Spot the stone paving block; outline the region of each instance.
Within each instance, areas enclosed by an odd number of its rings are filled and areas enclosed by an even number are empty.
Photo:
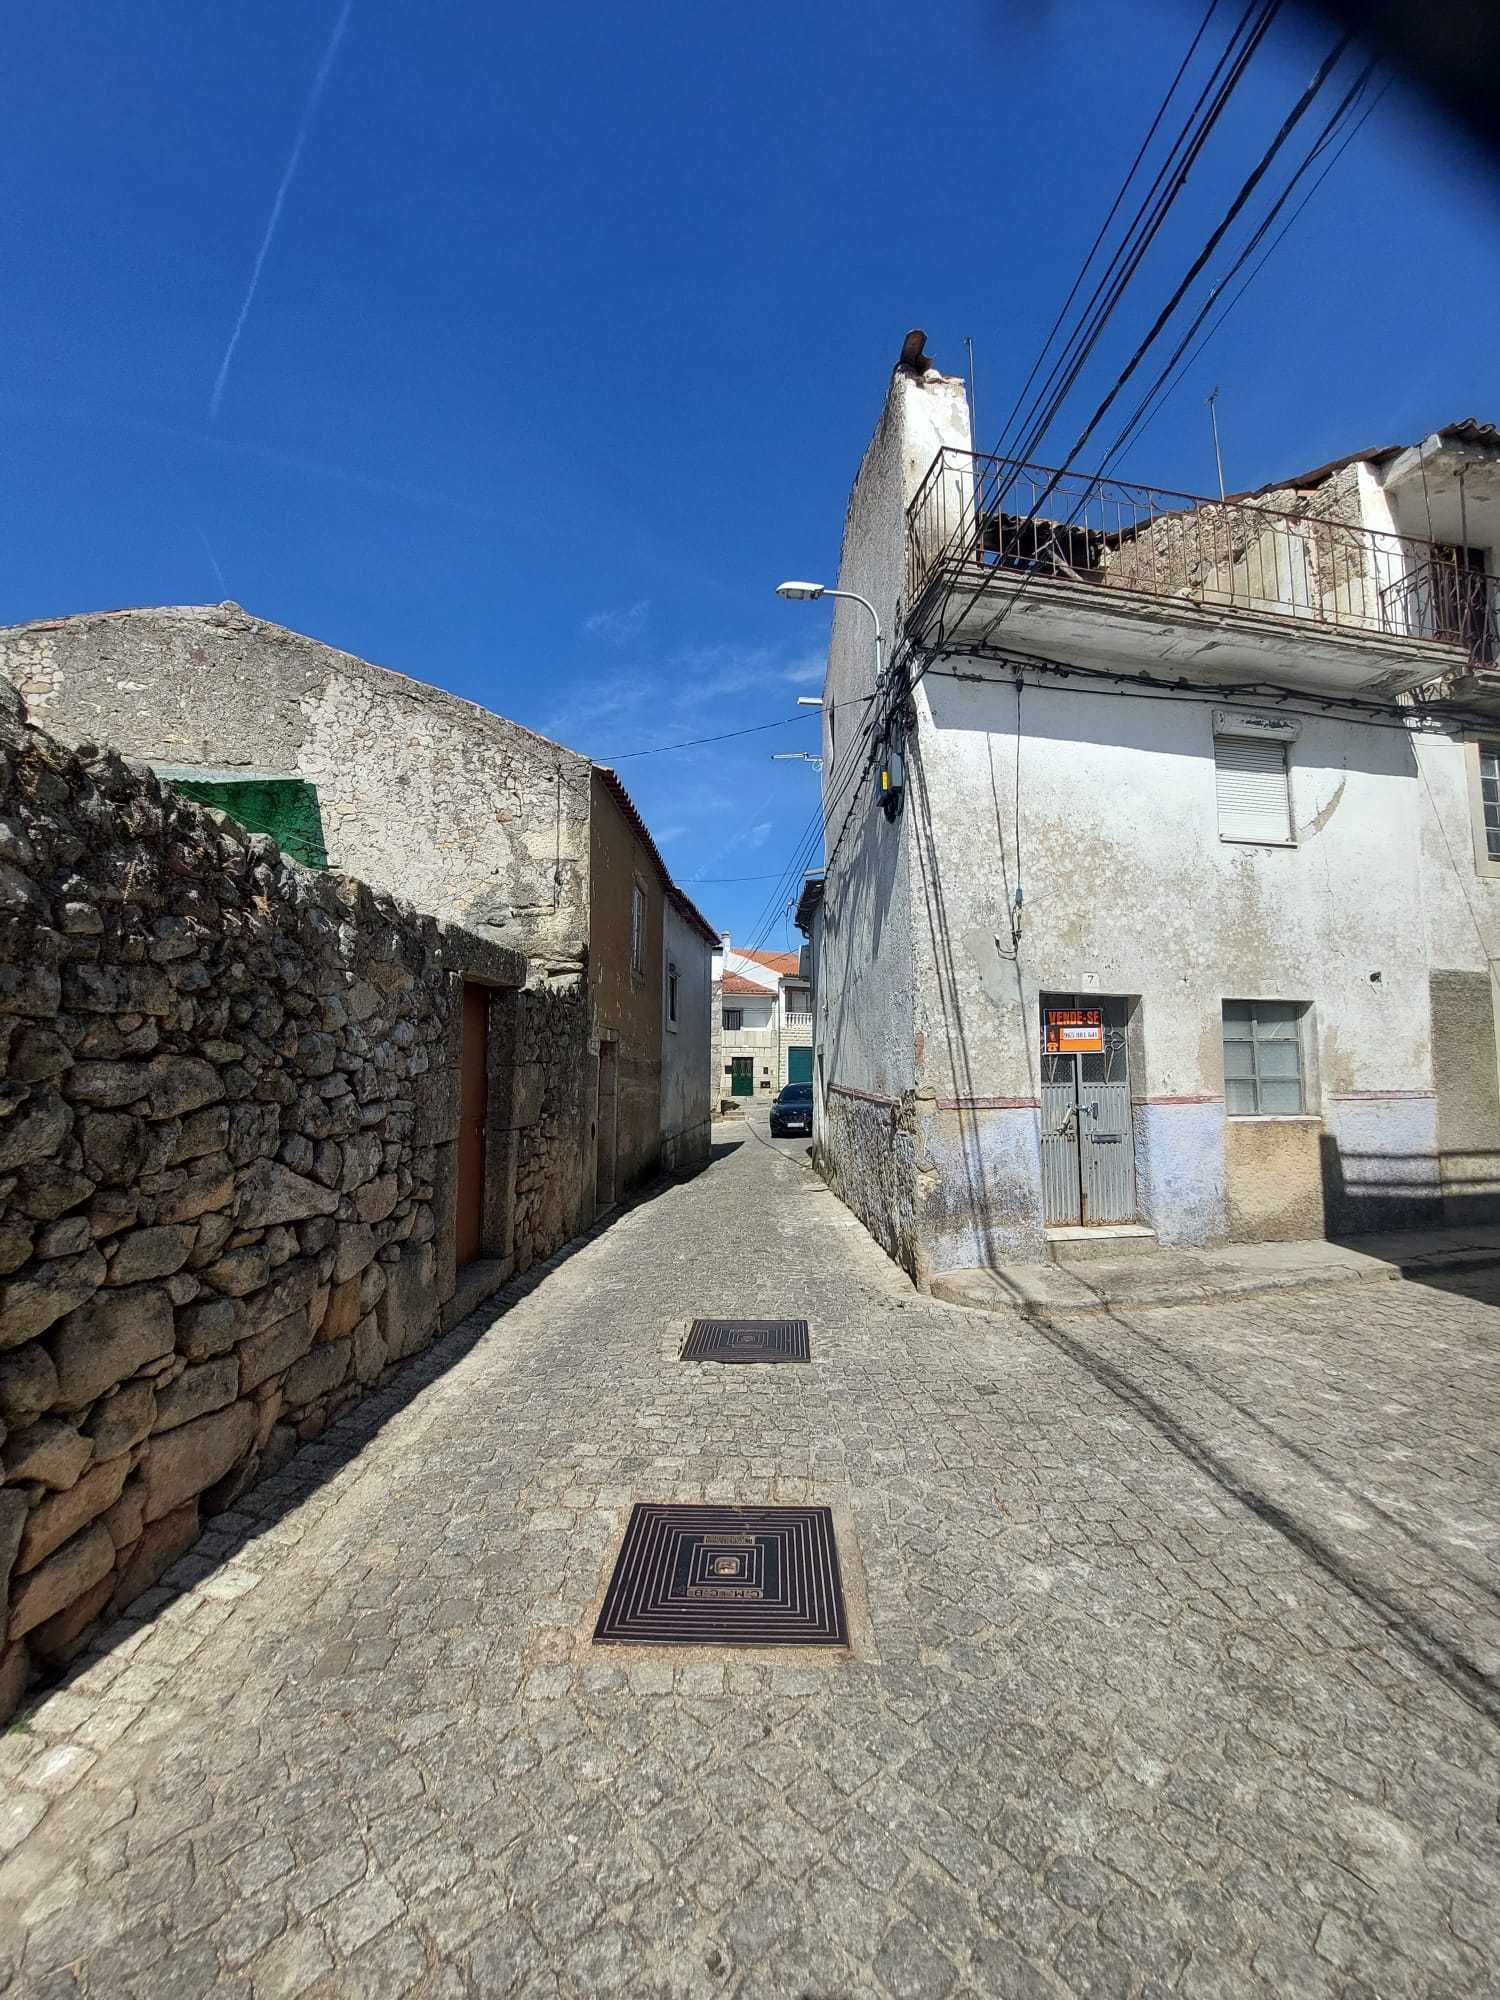
[[[0,1820],[0,1937],[41,1941],[19,1991],[65,1976],[87,1994],[592,1994],[1059,2000],[1070,1994],[1474,1994],[1496,1986],[1500,1689],[1484,1652],[1500,1584],[1492,1438],[1500,1408],[1500,1273],[1452,1291],[1414,1285],[1023,1324],[919,1298],[802,1167],[749,1138],[705,1174],[642,1204],[434,1345],[252,1491],[36,1706],[37,1742],[0,1735],[6,1797],[51,1801]],[[745,1654],[600,1657],[587,1638],[629,1504],[711,1495],[842,1508],[868,1637],[833,1669]],[[818,1359],[801,1384],[710,1381],[673,1363],[666,1322],[744,1315],[809,1317]],[[309,1311],[339,1226],[301,1246],[278,1317]],[[360,1279],[351,1366],[389,1263],[368,1262]],[[192,1495],[123,1552],[197,1529]]]

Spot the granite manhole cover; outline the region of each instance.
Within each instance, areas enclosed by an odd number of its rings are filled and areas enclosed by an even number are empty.
[[[806,1319],[702,1319],[695,1320],[681,1354],[681,1360],[744,1363],[808,1362],[810,1358],[810,1335]]]
[[[738,1507],[640,1502],[633,1509],[594,1634],[595,1643],[755,1646],[848,1645],[847,1622],[831,1511],[825,1507]]]

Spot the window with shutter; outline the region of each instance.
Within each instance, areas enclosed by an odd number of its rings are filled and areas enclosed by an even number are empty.
[[[1231,736],[1215,736],[1214,743],[1218,827],[1220,839],[1265,844],[1293,844],[1286,747],[1283,743]]]

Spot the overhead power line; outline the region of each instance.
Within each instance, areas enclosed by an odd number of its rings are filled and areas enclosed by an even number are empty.
[[[818,711],[807,710],[775,721],[729,731],[640,748],[631,751],[593,759],[597,763],[608,765],[652,755],[729,740],[755,733],[763,733],[806,719]]]
[[[1388,79],[1369,101],[1312,184],[1253,267],[1246,275],[1172,379],[1157,396],[1153,407],[1136,428],[1132,442],[1138,442],[1216,335],[1236,306],[1268,263],[1391,88]]]
[[[1098,465],[1101,474],[1123,452],[1140,425],[1153,397],[1165,385],[1223,290],[1257,250],[1304,177],[1337,134],[1368,87],[1375,65],[1371,63],[1359,74],[1329,118],[1313,148],[1305,156],[1222,277],[1214,283],[1180,337],[1171,355]]]
[[[1211,22],[1220,0],[1212,0],[1156,112],[1133,161],[1089,250],[1025,380],[1000,428],[999,437],[1004,440],[1022,408],[1053,341],[1062,327],[1134,179]]]
[[[1000,457],[1027,460],[1035,455],[1122,300],[1279,11],[1280,0],[1252,0],[1235,27],[1122,236],[1078,321],[1018,430],[996,447]]]
[[[1312,79],[1283,122],[1273,140],[1240,187],[1222,217],[1151,324],[1149,329],[1074,443],[1062,470],[1073,462],[1157,340],[1189,290],[1252,197],[1291,134],[1326,83],[1350,43],[1347,35],[1334,44]],[[1037,504],[1047,496],[1045,490]]]
[[[1021,524],[1023,529],[1035,520],[1042,505],[1060,483],[1109,408],[1159,338],[1192,283],[1245,206],[1289,136],[1322,89],[1348,44],[1349,37],[1340,37],[1324,59],[1314,77],[1286,117],[1273,140],[1244,181],[1205,244],[1199,250],[1163,308],[1064,459],[1033,499]],[[1034,574],[1028,571],[998,614],[994,625],[1003,624],[1032,583]],[[989,585],[985,575],[973,585],[955,623],[962,621]],[[1075,505],[1069,519],[1074,518],[1100,480],[1096,473]]]

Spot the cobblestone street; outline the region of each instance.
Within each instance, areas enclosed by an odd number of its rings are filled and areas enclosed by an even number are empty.
[[[803,1141],[770,1147],[755,1116],[719,1131],[710,1169],[645,1201],[450,1336],[249,1496],[0,1741],[0,1990],[31,1996],[347,1995],[810,1996],[1471,1995],[1498,1990],[1500,1515],[1493,1456],[1500,1401],[1500,1273],[1451,1290],[1402,1282],[1033,1325],[923,1300],[810,1172]],[[852,1655],[592,1648],[589,1634],[632,1501],[819,1502],[833,1507],[850,1599]],[[812,1367],[697,1367],[675,1359],[689,1319],[711,1313],[807,1316]]]

